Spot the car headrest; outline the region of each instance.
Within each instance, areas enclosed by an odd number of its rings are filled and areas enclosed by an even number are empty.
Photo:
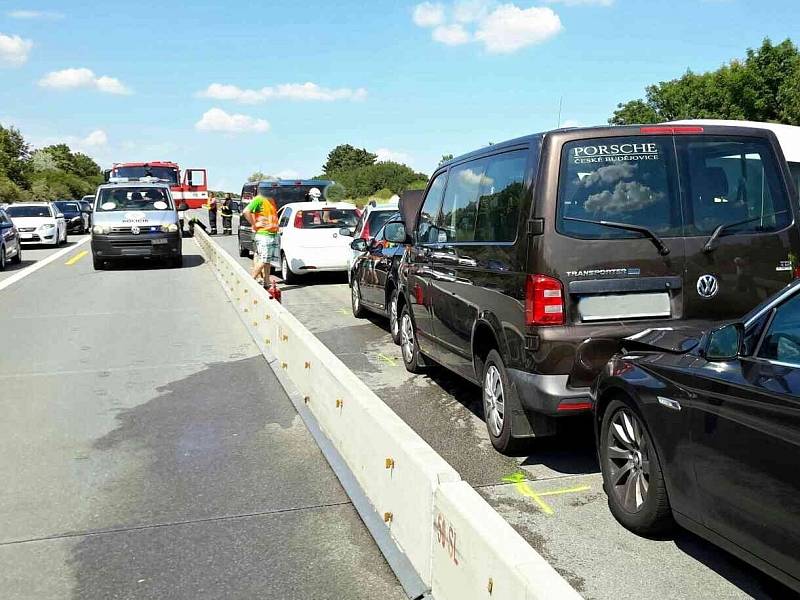
[[[696,188],[702,201],[707,202],[714,202],[714,198],[727,198],[729,192],[728,179],[722,167],[707,167],[697,172],[698,182]]]

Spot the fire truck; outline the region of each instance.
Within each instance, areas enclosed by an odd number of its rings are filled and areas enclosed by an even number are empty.
[[[187,169],[182,173],[177,163],[168,161],[153,161],[151,162],[135,162],[115,163],[112,168],[106,171],[106,181],[110,178],[119,178],[138,179],[144,177],[153,177],[169,182],[173,198],[178,206],[184,201],[190,209],[197,209],[202,207],[208,202],[207,169]]]

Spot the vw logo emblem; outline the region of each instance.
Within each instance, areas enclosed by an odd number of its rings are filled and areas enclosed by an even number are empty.
[[[131,229],[131,233],[135,235],[138,235],[140,232],[140,228],[137,226],[132,226]]]
[[[708,274],[700,276],[697,282],[697,293],[703,298],[710,299],[717,295],[719,288],[718,280],[715,276]]]

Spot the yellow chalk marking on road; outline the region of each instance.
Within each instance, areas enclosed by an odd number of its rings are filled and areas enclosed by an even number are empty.
[[[65,263],[65,265],[71,266],[78,262],[81,259],[88,254],[88,251],[84,250],[74,256]]]
[[[592,487],[585,485],[571,488],[558,489],[556,490],[545,492],[539,492],[538,496],[542,497],[553,496],[561,495],[571,493],[576,493],[590,490]]]
[[[341,308],[336,311],[344,315],[348,315],[349,313],[350,312],[343,308]]]
[[[379,359],[390,366],[396,366],[396,359],[392,357],[386,355],[382,353],[378,353],[377,356]]]
[[[518,472],[511,475],[502,477],[502,481],[506,483],[512,483],[521,495],[531,498],[546,515],[553,515],[554,513],[553,509],[535,492],[534,492],[526,482],[525,474],[521,472]]]

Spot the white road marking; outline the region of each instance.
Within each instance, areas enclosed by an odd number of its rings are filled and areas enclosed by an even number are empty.
[[[1,281],[0,282],[0,291],[6,288],[42,268],[48,264],[57,260],[89,241],[91,238],[87,236],[75,244],[52,254],[41,260],[23,269],[11,276]]]

